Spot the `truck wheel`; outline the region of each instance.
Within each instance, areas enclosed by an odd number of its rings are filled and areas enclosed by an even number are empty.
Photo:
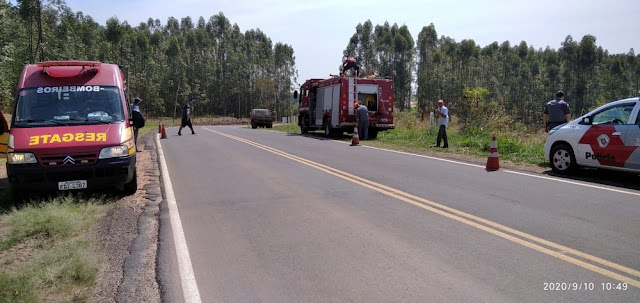
[[[123,191],[125,195],[132,195],[136,193],[137,189],[137,170],[134,170],[134,174],[132,180],[129,182],[125,184],[124,183]]]
[[[550,164],[552,168],[555,173],[564,175],[568,174],[573,171],[576,167],[576,160],[572,148],[567,144],[562,143],[558,145],[553,148],[550,154],[549,158]]]
[[[368,131],[368,138],[371,139],[376,139],[379,131],[377,128],[370,128]]]
[[[300,129],[302,134],[306,134],[309,132],[308,123],[308,117],[305,115],[304,115],[301,120]]]
[[[256,129],[257,128],[257,124],[253,122],[251,124],[252,129]]]

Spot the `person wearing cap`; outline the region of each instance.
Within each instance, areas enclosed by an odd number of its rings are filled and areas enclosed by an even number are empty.
[[[556,99],[547,102],[544,108],[543,115],[543,125],[545,129],[545,133],[557,126],[561,125],[570,121],[571,120],[571,116],[569,104],[564,100],[564,92],[560,90],[556,94]]]
[[[449,116],[447,107],[444,106],[443,100],[438,100],[438,108],[435,109],[435,113],[438,117],[439,130],[438,132],[436,145],[433,147],[440,147],[441,140],[444,143],[442,148],[448,148],[448,140],[446,132],[446,128],[448,125]]]
[[[140,128],[144,127],[144,118],[140,110],[139,106],[142,101],[142,99],[138,97],[134,98],[134,102],[131,106],[132,115],[133,121],[134,139],[134,143],[136,147],[136,151],[140,151],[137,148],[137,141],[139,130]]]
[[[182,119],[181,125],[178,132],[178,135],[181,135],[181,130],[188,125],[191,130],[193,135],[195,135],[195,133],[191,122],[190,111],[190,107],[188,103],[187,103],[183,106]]]

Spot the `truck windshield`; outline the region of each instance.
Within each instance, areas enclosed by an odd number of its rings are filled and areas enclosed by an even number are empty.
[[[119,89],[115,87],[103,86],[61,86],[59,87],[48,87],[26,88],[19,91],[16,109],[14,117],[14,127],[27,127],[69,125],[105,124],[124,121],[124,111]]]

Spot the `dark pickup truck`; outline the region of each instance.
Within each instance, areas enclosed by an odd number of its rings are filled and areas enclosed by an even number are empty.
[[[251,120],[251,125],[253,129],[255,129],[259,126],[262,126],[267,128],[271,128],[275,119],[274,115],[267,109],[253,109],[250,114]]]

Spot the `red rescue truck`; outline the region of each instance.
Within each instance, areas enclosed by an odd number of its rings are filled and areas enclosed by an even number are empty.
[[[25,66],[18,83],[16,100],[9,135],[7,150],[7,173],[12,189],[18,193],[37,190],[47,191],[85,189],[103,189],[116,188],[130,195],[137,190],[136,155],[129,102],[126,91],[126,81],[123,73],[117,65],[90,61],[61,61],[57,62],[43,62]]]
[[[299,105],[299,117],[298,124],[303,134],[313,130],[323,129],[326,136],[335,136],[340,135],[344,132],[352,132],[356,124],[356,115],[353,102],[362,100],[362,104],[367,106],[369,113],[369,127],[368,135],[370,139],[376,139],[378,132],[394,128],[393,111],[393,82],[391,78],[367,77],[343,77],[335,76],[328,79],[309,79],[300,87],[300,94],[294,91],[294,98],[298,99]]]

